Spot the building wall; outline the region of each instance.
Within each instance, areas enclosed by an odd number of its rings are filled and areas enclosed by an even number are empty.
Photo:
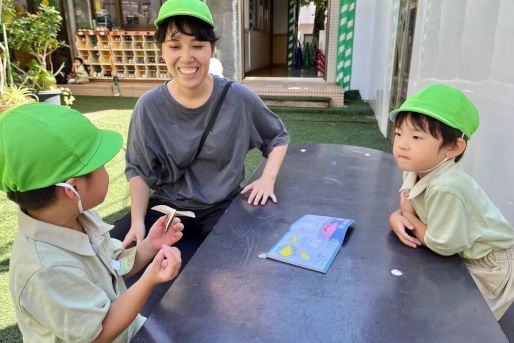
[[[248,44],[246,45],[247,49],[245,52],[245,72],[247,72],[264,67],[268,66],[270,63],[270,53],[269,49],[270,43],[270,34],[265,32],[254,31],[245,32],[245,39]]]
[[[326,81],[329,83],[335,83],[336,75],[337,46],[338,35],[339,31],[339,0],[329,0],[329,4],[327,14],[328,15],[327,22],[327,30],[326,53],[325,57],[326,75]]]
[[[212,13],[215,25],[215,31],[220,38],[216,44],[217,55],[218,59],[222,62],[224,70],[224,76],[231,79],[241,80],[242,76],[242,62],[243,58],[242,37],[240,33],[242,32],[242,0],[205,0]]]
[[[251,62],[246,61],[246,67],[243,63],[244,50],[243,43],[243,34],[246,34],[243,25],[242,15],[246,15],[243,6],[243,0],[205,0],[211,10],[214,20],[217,34],[222,38],[216,43],[218,58],[222,61],[224,69],[224,75],[229,78],[238,80],[242,80],[243,74],[243,70],[250,68],[254,69],[258,65],[264,65],[259,56]],[[335,83],[335,67],[337,52],[338,18],[339,10],[339,0],[329,0],[329,6],[327,22],[328,34],[326,45],[326,82]],[[258,51],[260,56],[269,56],[269,52]],[[251,39],[260,39],[263,37],[251,37]],[[361,1],[372,1],[370,0],[359,0],[357,3]]]
[[[373,99],[369,94],[369,90],[372,53],[370,53],[373,48],[373,38],[375,23],[375,10],[377,6],[376,1],[372,0],[358,0],[356,3],[356,16],[354,32],[353,60],[351,84],[351,89],[356,89],[360,91],[361,96],[365,99]]]
[[[419,1],[409,82],[409,94],[433,83],[444,83],[461,89],[474,101],[480,111],[480,127],[469,142],[467,150],[461,163],[466,170],[477,180],[510,223],[514,225],[514,58],[514,2],[509,0],[470,1],[462,0],[427,0]]]
[[[354,37],[353,62],[351,88],[359,90],[362,98],[368,100],[375,113],[381,132],[386,136],[388,121],[387,114],[389,110],[389,105],[394,58],[396,31],[396,27],[398,19],[398,12],[399,0],[386,1],[358,0],[357,4]]]

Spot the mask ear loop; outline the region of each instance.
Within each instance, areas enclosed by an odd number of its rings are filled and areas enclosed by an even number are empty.
[[[78,207],[79,211],[81,214],[84,213],[82,205],[80,196],[73,186],[67,183],[58,183],[54,185],[70,189],[78,198]]]
[[[440,163],[433,167],[426,170],[420,171],[416,171],[418,172],[427,173],[435,169],[450,159],[451,158],[447,157],[440,162]],[[464,139],[465,135],[463,132],[460,138],[463,139]]]

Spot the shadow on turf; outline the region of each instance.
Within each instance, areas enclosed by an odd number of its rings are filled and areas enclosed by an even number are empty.
[[[0,341],[4,343],[13,343],[22,342],[22,336],[20,331],[17,325],[15,324],[0,330]]]

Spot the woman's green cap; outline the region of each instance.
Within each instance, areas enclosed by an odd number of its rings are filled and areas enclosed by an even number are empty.
[[[435,84],[424,89],[407,98],[405,102],[397,109],[392,111],[389,115],[391,120],[395,121],[396,117],[399,112],[415,112],[423,114],[438,120],[451,127],[459,130],[465,134],[469,139],[479,126],[479,113],[473,102],[462,92],[458,89],[441,84]]]
[[[157,28],[161,22],[170,17],[175,16],[181,15],[188,16],[192,16],[198,18],[207,23],[214,28],[214,24],[212,15],[207,5],[203,1],[199,0],[166,0],[160,8],[158,16],[154,23]]]
[[[77,176],[85,175],[101,167],[113,158],[121,149],[123,138],[118,132],[99,129],[80,113],[67,107],[45,103],[31,103],[16,106],[0,115],[0,190],[22,192],[47,187]]]

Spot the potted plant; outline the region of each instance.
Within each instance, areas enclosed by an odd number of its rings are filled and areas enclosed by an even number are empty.
[[[28,71],[24,70],[17,66],[13,65],[16,70],[23,75],[22,86],[35,89],[41,101],[46,101],[55,102],[60,104],[60,96],[61,90],[57,87],[55,77],[61,70],[64,66],[64,62],[55,71],[50,58],[51,54],[58,49],[67,46],[64,42],[59,40],[57,36],[61,26],[62,18],[59,12],[53,6],[41,5],[36,14],[27,13],[20,17],[14,19],[7,26],[8,35],[13,47],[32,56],[33,60],[29,65]]]
[[[21,86],[11,85],[9,86],[3,87],[2,92],[0,95],[0,112],[3,112],[16,105],[26,103],[37,101],[40,99],[36,96],[31,89]]]

